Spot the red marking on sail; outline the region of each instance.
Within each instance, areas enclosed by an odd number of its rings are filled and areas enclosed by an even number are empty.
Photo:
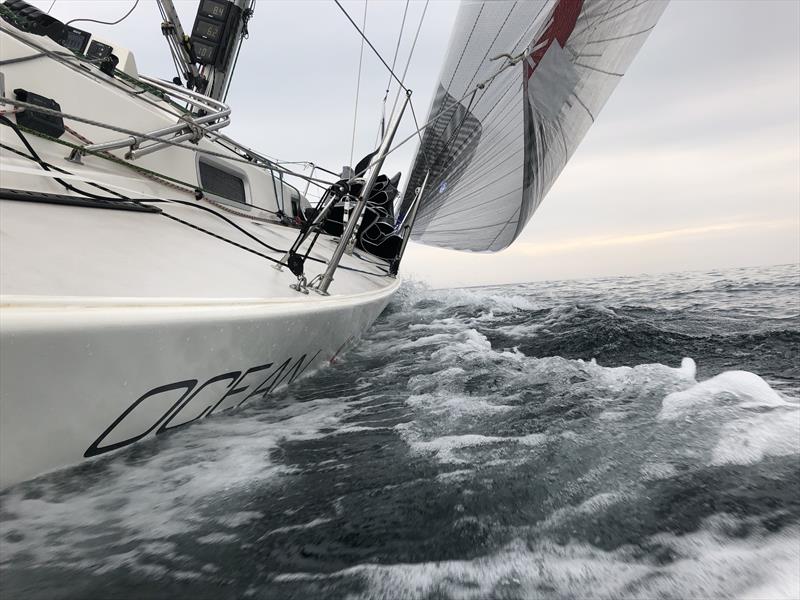
[[[535,49],[525,62],[525,76],[527,80],[531,77],[536,67],[555,40],[563,48],[574,29],[583,4],[583,0],[559,0],[554,8],[550,22],[538,40],[533,43],[531,47]]]

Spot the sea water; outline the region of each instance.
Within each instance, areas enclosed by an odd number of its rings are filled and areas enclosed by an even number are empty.
[[[0,598],[390,598],[800,598],[800,269],[790,266],[439,290],[408,281],[362,341],[341,360],[267,400],[135,446],[120,453],[13,487],[0,495]]]

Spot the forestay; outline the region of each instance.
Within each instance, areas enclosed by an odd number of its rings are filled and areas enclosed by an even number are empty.
[[[458,14],[440,80],[428,116],[429,125],[425,131],[403,199],[401,214],[405,213],[429,169],[430,177],[422,196],[412,238],[430,245],[472,251],[498,251],[508,246],[519,235],[588,130],[667,4],[658,0],[530,0],[516,2],[507,1],[463,2]]]

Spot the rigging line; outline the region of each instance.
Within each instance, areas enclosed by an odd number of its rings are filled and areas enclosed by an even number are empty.
[[[420,127],[387,151],[385,156],[387,156],[401,147],[430,126],[442,115],[448,111],[455,105],[460,103],[473,93],[480,89],[490,86],[497,77],[510,67],[515,66],[514,64],[507,62],[499,68],[496,72],[484,81],[477,84],[473,89],[469,90],[460,98],[454,102],[444,107],[431,117]],[[374,158],[366,168],[372,167],[377,162]]]
[[[164,35],[170,50],[170,55],[179,77],[180,78],[184,77],[184,73],[181,69],[175,52],[175,47],[171,35]],[[169,21],[161,2],[157,2],[158,9],[162,17],[162,27]]]
[[[246,230],[227,217],[216,210],[206,206],[194,202],[171,199],[166,199],[167,202],[185,205],[190,207],[208,212],[212,214],[225,222],[247,237],[264,247],[273,252],[281,254],[287,251],[275,247],[268,244]],[[150,200],[144,199],[143,202],[147,202]]]
[[[611,41],[619,40],[628,38],[640,35],[648,32],[655,28],[655,25],[652,26],[645,29],[624,35],[604,39],[600,40],[593,40],[586,42],[586,45],[595,44]],[[602,55],[590,55],[593,56],[603,56]]]
[[[489,89],[488,86],[483,88],[480,95],[475,102],[475,109],[477,109],[483,102],[485,100],[492,97],[489,93]],[[512,88],[516,80],[512,80],[509,84],[509,86],[506,90],[500,97],[504,96],[507,91]],[[487,112],[487,116],[496,108],[496,104],[493,104]],[[474,79],[480,69],[480,65],[470,82],[471,83]],[[513,54],[518,56],[519,52],[516,52],[516,46]],[[517,63],[510,63],[506,66],[513,66]],[[483,60],[487,59],[485,55]],[[488,50],[487,53],[488,56]]]
[[[250,8],[244,11],[241,16],[242,24],[241,40],[237,43],[236,54],[233,63],[229,70],[229,74],[222,97],[222,101],[224,102],[228,95],[233,79],[232,75],[235,71],[243,44],[242,41],[249,38],[248,23],[253,16],[255,11],[255,6],[256,0],[253,0]]]
[[[110,25],[114,25],[118,24],[127,18],[136,8],[141,0],[135,0],[134,4],[127,13],[120,18],[115,21],[111,22],[98,20],[89,18],[77,18],[66,22],[65,25],[69,25],[75,22],[91,22],[101,24]]]
[[[475,102],[475,110],[488,98],[493,97],[489,94],[489,90],[488,85],[483,88],[482,92]],[[503,93],[500,97],[504,96],[514,85],[517,81],[517,79],[512,79],[509,83],[508,87]],[[496,103],[493,103],[491,107],[487,110],[487,117],[496,107]],[[519,63],[511,63],[507,61],[506,68],[514,66]],[[495,77],[500,74],[499,72]]]
[[[18,126],[14,123],[6,116],[0,115],[0,121],[11,128],[23,144],[30,155],[29,158],[37,163],[45,171],[53,171],[50,165],[41,158],[21,131]],[[53,179],[68,190],[96,199],[108,199],[80,189],[68,183],[59,177],[53,176]],[[124,196],[100,186],[93,184],[96,187],[120,197],[124,199]]]
[[[404,90],[408,91],[404,84],[397,76],[374,46],[365,35],[363,32],[353,20],[341,4],[339,0],[333,0],[336,4],[359,33],[363,39],[373,52],[388,70],[392,76]]]
[[[582,10],[578,18],[586,14],[587,25],[578,31],[573,31],[570,38],[578,40],[583,36],[588,38],[606,18],[611,11],[623,6],[629,1],[634,1],[632,0],[627,0],[624,2],[615,6],[613,2],[608,2],[606,6],[606,10],[601,14],[594,16],[589,14],[589,11]],[[586,44],[584,41],[584,48]]]
[[[429,0],[426,0],[415,34],[401,78],[404,82],[406,77],[416,45],[421,28],[425,17],[429,2]],[[393,104],[391,114],[393,117],[400,95],[401,89],[398,88]]]
[[[61,53],[52,51],[38,44],[30,38],[25,38],[12,28],[4,26],[4,22],[0,21],[0,30],[21,42],[39,51],[83,76],[91,78],[98,82],[99,77],[86,69],[79,63],[88,62],[94,64],[98,61],[78,55]],[[182,118],[189,112],[170,103],[169,99],[163,98],[164,102],[155,102],[140,94],[145,85],[137,79],[130,78],[130,83],[122,77],[129,77],[121,71],[117,71],[119,76],[110,80],[106,79],[102,81],[123,93],[135,96],[141,101],[177,118]],[[141,89],[135,93],[130,88],[133,83],[137,84]],[[67,59],[75,59],[77,63]]]
[[[49,7],[45,13],[49,15],[50,12],[54,6],[56,2],[56,0],[52,0],[52,1]]]
[[[131,136],[137,136],[143,139],[161,142],[174,147],[190,150],[197,153],[221,158],[231,161],[257,166],[264,166],[262,163],[218,152],[203,149],[195,145],[185,144],[134,131],[66,113],[41,106],[19,101],[5,97],[0,97],[0,103],[5,103],[29,109],[33,112],[37,112],[50,115],[59,116],[63,118],[80,122]],[[330,182],[312,177],[281,167],[270,162],[268,168],[309,181],[316,182],[329,186]],[[52,141],[80,150],[83,147],[53,138]]]
[[[142,202],[158,202],[182,204],[211,213],[226,222],[245,235],[271,251],[282,255],[286,253],[286,250],[280,250],[264,242],[241,227],[220,213],[213,209],[191,202],[172,199],[156,200],[143,199]],[[161,212],[165,216],[176,221],[247,251],[260,256],[272,262],[279,264],[283,264],[280,260],[269,256],[223,236],[210,231],[199,226],[164,212]],[[380,274],[349,267],[340,264],[339,268],[350,271],[371,275],[378,275]],[[315,262],[324,263],[327,261],[313,257],[308,257],[308,260]]]
[[[208,134],[208,138],[212,141],[240,156],[244,155],[252,157],[256,156],[260,158],[263,157],[265,163],[277,166],[281,164],[297,164],[310,165],[314,166],[316,170],[327,173],[339,179],[339,174],[329,170],[309,161],[284,161],[242,146],[237,149],[235,141],[215,131]],[[300,176],[316,186],[324,190],[328,188],[332,183],[321,179],[310,178],[295,172],[282,168],[287,175],[293,175]],[[227,145],[227,143],[233,143],[234,147]],[[252,163],[257,165],[260,163]]]
[[[86,183],[109,193],[115,194],[119,198],[111,198],[99,196],[74,187],[59,178],[53,178],[70,190],[91,198],[104,200],[112,202],[121,202],[128,201],[136,203],[147,202],[165,202],[185,205],[190,207],[208,212],[221,219],[249,238],[273,252],[284,254],[284,250],[277,249],[256,237],[214,209],[192,202],[173,199],[132,199],[92,182]],[[42,160],[13,123],[5,117],[0,116],[0,118],[15,131],[31,154],[27,155],[16,149],[0,144],[4,148],[38,163],[46,171],[54,170],[71,176],[70,172],[50,164]],[[167,217],[253,253],[280,264],[279,260],[272,258],[224,237],[162,212]],[[378,274],[351,267],[342,266],[340,268],[351,271],[372,275]],[[313,261],[323,263],[327,261],[312,257],[308,259]]]
[[[417,118],[413,103],[409,99],[409,105],[411,109],[412,116],[414,124],[417,129],[417,134],[419,138],[419,148],[422,153],[426,166],[431,164],[428,160],[427,154],[424,147],[421,131]]]
[[[620,73],[608,71],[594,67],[576,61],[572,64],[578,66],[610,76],[623,77],[625,73]]]
[[[34,54],[13,58],[0,61],[0,66],[5,66],[37,59],[45,56],[49,56],[49,54],[45,52],[39,52]],[[67,57],[74,57],[74,53],[62,52],[52,52],[51,54]],[[96,64],[100,60],[96,59],[85,59],[85,62],[91,62]]]
[[[540,8],[536,15],[531,19],[530,23],[518,38],[512,47],[511,55],[517,55],[521,50],[520,48],[518,51],[519,44],[522,43],[525,37],[532,29],[535,25],[539,24],[538,22],[539,18],[547,5],[545,2]]]
[[[480,70],[480,68],[485,62],[494,45],[505,27],[510,17],[517,5],[516,0],[512,5],[504,20],[491,43],[488,47],[475,72],[465,87],[469,87],[477,76]]]
[[[395,68],[405,24],[410,0],[406,0],[406,2],[400,28],[391,67],[391,71]],[[385,112],[385,104],[389,94],[392,80],[391,73],[388,78],[385,94],[383,99],[384,107],[384,114]]]
[[[398,55],[408,11],[410,0],[406,0],[406,2],[399,33],[390,71],[393,71],[396,65]],[[388,96],[389,91],[391,84],[392,78],[390,74],[387,83],[387,87],[385,97],[384,102]]]
[[[376,141],[376,147],[379,141],[385,134],[386,110],[386,104],[390,90],[392,80],[392,76],[389,74],[385,94],[382,103],[382,110],[379,135]],[[392,62],[391,69],[394,70],[396,64],[405,24],[410,0],[406,0],[403,16],[395,50]],[[391,117],[394,115],[394,106],[393,108]],[[398,94],[400,90],[398,87]]]
[[[632,6],[628,7],[623,10],[619,10],[619,12],[610,15],[606,14],[603,19],[596,24],[599,24],[614,19],[641,6],[648,4],[650,0],[644,0],[644,1],[637,3]],[[620,6],[616,8],[621,8],[622,4]]]
[[[169,203],[182,204],[197,209],[206,211],[221,219],[245,235],[261,245],[274,252],[281,254],[286,252],[273,247],[257,238],[223,215],[215,210],[196,203],[172,199],[154,199],[150,198],[140,199],[133,199],[129,198],[93,182],[86,183],[107,192],[115,194],[119,198],[110,198],[95,195],[73,187],[66,184],[68,188],[86,197],[104,200],[109,202],[160,203]],[[234,241],[173,216],[161,212],[167,217],[226,242],[271,261],[280,264],[280,260],[270,257]],[[17,150],[0,143],[0,146],[39,163],[46,170],[52,169],[65,174],[72,175],[70,172],[35,158],[34,156],[28,156]],[[351,267],[340,266],[341,269],[372,275],[378,274]],[[311,256],[309,260],[324,263],[325,261]],[[58,177],[54,179],[65,185]]]
[[[223,236],[177,217],[162,211],[160,214],[167,218],[182,224],[186,226],[211,236],[225,242],[277,264],[281,264],[280,260],[248,247]]]
[[[360,92],[360,85],[362,69],[364,42],[366,38],[362,32],[361,48],[360,46],[358,71],[356,92],[354,114],[351,141],[351,148],[349,165],[353,165],[353,160],[355,139],[357,119],[358,109],[358,104]],[[366,26],[367,8],[368,4],[367,0],[364,0],[364,10],[362,22],[362,27],[365,31]]]
[[[274,160],[275,164],[279,165],[284,164],[292,164],[309,166],[313,167],[317,170],[322,171],[331,175],[338,178],[339,174],[324,168],[314,163],[307,161],[292,161]]]
[[[38,164],[45,170],[55,171],[67,175],[73,175],[72,173],[56,166],[43,160],[38,160],[31,155],[25,153],[17,149],[2,143],[0,143],[0,148],[9,151]],[[123,199],[127,200],[128,198],[99,184],[88,181],[86,183],[91,186],[111,194],[115,194],[119,198],[102,198],[105,200],[114,201],[112,200]],[[50,169],[44,169],[45,164]],[[53,180],[58,180],[54,176]],[[82,191],[78,190],[80,193],[84,193]],[[100,199],[99,195],[96,199]]]
[[[521,103],[519,101],[517,92],[521,91],[522,84],[516,81],[512,81],[505,91],[494,100],[491,107],[482,118],[481,123],[483,130],[495,129],[497,123],[504,121],[509,114],[513,114],[514,110],[522,111]],[[516,92],[513,95],[508,93],[512,91]]]

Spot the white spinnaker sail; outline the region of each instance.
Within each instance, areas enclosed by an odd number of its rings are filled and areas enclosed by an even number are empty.
[[[587,131],[667,5],[663,0],[578,0],[464,1],[460,7],[435,97],[426,120],[430,122],[417,153],[400,212],[405,213],[417,188],[430,170],[412,234],[413,239],[429,245],[472,251],[498,251],[508,246],[519,235]],[[491,60],[504,52],[516,63],[508,67],[509,59]]]

